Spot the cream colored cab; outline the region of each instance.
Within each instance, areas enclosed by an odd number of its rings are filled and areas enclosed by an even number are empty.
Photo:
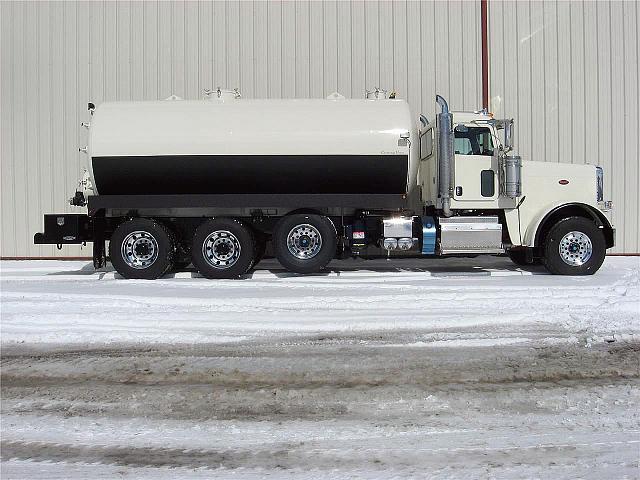
[[[474,202],[481,202],[493,205],[497,200],[499,195],[498,180],[498,157],[494,154],[496,147],[495,134],[491,125],[481,123],[459,123],[454,126],[454,182],[453,201],[463,203]]]
[[[610,202],[604,202],[602,187],[602,169],[596,166],[522,160],[519,179],[519,194],[513,195],[505,186],[505,157],[513,155],[502,128],[507,123],[496,121],[486,112],[453,112],[451,128],[453,132],[453,150],[450,191],[450,206],[453,217],[498,215],[506,233],[503,247],[518,264],[544,262],[548,269],[555,273],[576,274],[593,273],[600,265],[589,261],[590,256],[604,258],[604,251],[614,245],[615,230],[612,226],[605,205],[610,208]],[[428,126],[420,131],[421,146],[419,179],[424,203],[447,216],[443,209],[437,186],[440,164],[437,148],[428,148],[440,138],[439,129]],[[574,249],[585,249],[581,257]]]

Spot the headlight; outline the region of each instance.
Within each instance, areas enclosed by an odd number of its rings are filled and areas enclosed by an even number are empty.
[[[604,196],[603,195],[603,171],[602,167],[598,166],[596,168],[596,178],[597,196],[597,200],[598,202],[603,201]]]

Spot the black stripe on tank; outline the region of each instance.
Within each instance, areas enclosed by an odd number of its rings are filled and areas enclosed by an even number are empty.
[[[115,156],[93,157],[92,162],[95,184],[100,195],[157,195],[180,194],[403,194],[407,189],[408,155],[170,155],[164,156]]]

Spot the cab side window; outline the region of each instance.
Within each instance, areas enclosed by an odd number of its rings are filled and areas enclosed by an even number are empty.
[[[455,153],[465,155],[473,155],[492,156],[494,147],[490,129],[485,127],[475,127],[457,126],[455,129],[454,143]]]
[[[432,131],[433,130],[429,129],[420,136],[420,158],[423,160],[431,156],[433,152],[433,142]]]
[[[470,155],[474,155],[471,142],[470,138],[461,137],[463,138],[458,137],[456,133],[455,141],[454,139],[455,153],[457,154]]]

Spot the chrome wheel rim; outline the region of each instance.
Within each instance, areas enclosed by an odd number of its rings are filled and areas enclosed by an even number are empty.
[[[126,236],[121,245],[121,254],[124,261],[129,267],[136,269],[143,269],[148,268],[155,263],[158,257],[158,243],[154,236],[145,231],[134,231]]]
[[[210,266],[219,269],[226,269],[231,267],[236,264],[240,256],[241,250],[240,242],[236,236],[230,232],[225,230],[218,230],[209,234],[205,239],[203,243],[202,250],[203,257]]]
[[[287,235],[287,246],[290,253],[296,258],[303,260],[314,258],[320,251],[322,246],[322,237],[317,228],[309,224],[300,224],[293,227]]]
[[[571,266],[580,266],[586,263],[591,258],[593,250],[592,242],[588,236],[582,232],[576,231],[571,231],[562,238],[559,245],[559,252],[560,256],[565,263]]]

